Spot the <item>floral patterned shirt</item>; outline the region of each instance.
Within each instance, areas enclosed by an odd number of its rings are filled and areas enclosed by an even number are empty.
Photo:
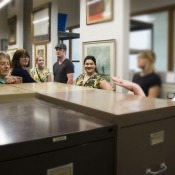
[[[39,68],[36,68],[30,69],[30,73],[33,78],[36,82],[47,82],[48,81],[48,77],[51,73],[49,68],[45,67],[40,75],[38,69]],[[39,74],[39,76],[37,75]],[[40,76],[40,78],[38,77]]]
[[[98,74],[95,74],[88,79],[84,84],[83,86],[83,82],[86,74],[84,73],[85,74],[81,74],[81,75],[77,77],[76,81],[76,85],[81,86],[93,88],[100,89],[100,85],[101,81],[105,80],[104,79],[101,75],[97,73]]]

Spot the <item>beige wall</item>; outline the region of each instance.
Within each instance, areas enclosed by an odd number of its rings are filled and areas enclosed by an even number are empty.
[[[78,0],[59,0],[58,3],[58,11],[59,13],[63,13],[68,14],[67,23],[67,27],[78,25],[80,24],[80,1]]]
[[[113,20],[111,21],[89,25],[86,24],[86,0],[81,0],[80,3],[80,37],[81,35],[80,40],[81,41],[80,46],[80,50],[81,56],[83,51],[82,44],[84,42],[92,41],[107,40],[113,39],[117,42],[114,48],[116,54],[115,55],[115,67],[115,72],[112,76],[117,76],[122,78],[124,79],[128,79],[128,62],[129,44],[128,46],[129,40],[129,27],[130,5],[130,0],[119,0],[113,1],[114,3],[113,5],[114,9],[113,16]],[[118,92],[122,92],[122,90],[120,87],[116,87],[116,91]],[[83,58],[81,60],[81,64],[79,65],[83,65]],[[83,72],[83,66],[81,66],[81,72]]]
[[[7,39],[8,35],[7,19],[7,7],[5,7],[1,9],[0,12],[0,40],[3,39]],[[0,49],[1,47],[1,41],[0,43]]]
[[[132,13],[148,10],[158,8],[171,5],[175,5],[175,0],[131,0],[131,13]]]
[[[45,4],[51,2],[51,0],[33,0],[33,8],[36,8]]]

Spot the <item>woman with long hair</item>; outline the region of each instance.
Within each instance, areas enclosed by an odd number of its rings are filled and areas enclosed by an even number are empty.
[[[96,58],[95,60],[94,56],[86,56],[86,58],[84,60],[84,68],[86,72],[87,73],[84,73],[77,77],[76,82],[75,84],[81,86],[93,88],[100,89],[109,90],[113,90],[110,84],[99,74],[97,69],[96,66]]]
[[[25,49],[21,49],[17,50],[14,54],[14,55],[12,59],[12,70],[13,68],[11,75],[22,77],[23,84],[24,83],[33,83],[35,82],[33,78],[30,75],[27,70],[27,66],[28,68],[30,64],[30,57],[28,53]]]
[[[155,55],[152,51],[148,50],[142,50],[144,51],[140,51],[138,55],[138,63],[137,61],[138,66],[141,70],[141,72],[139,72],[134,75],[133,82],[137,84],[141,87],[144,92],[146,96],[151,97],[157,98],[159,95],[161,85],[161,81],[159,76],[157,75],[155,71],[154,64],[156,59]]]
[[[46,67],[45,66],[45,60],[44,56],[40,55],[38,55],[36,59],[36,65],[38,66],[30,70],[30,74],[35,81],[38,82],[50,82],[52,81],[51,76],[52,75],[50,69]]]

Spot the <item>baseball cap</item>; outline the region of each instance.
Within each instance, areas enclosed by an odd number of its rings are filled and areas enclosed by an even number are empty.
[[[62,43],[58,43],[55,47],[56,50],[56,48],[60,48],[66,50],[67,50],[67,46],[66,45]]]

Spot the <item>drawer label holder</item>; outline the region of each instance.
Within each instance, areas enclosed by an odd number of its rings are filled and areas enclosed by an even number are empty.
[[[53,138],[53,142],[57,142],[67,140],[67,136],[59,136],[61,137],[57,137]]]
[[[154,145],[164,142],[164,131],[160,131],[162,132],[158,132],[150,135],[150,145]]]

